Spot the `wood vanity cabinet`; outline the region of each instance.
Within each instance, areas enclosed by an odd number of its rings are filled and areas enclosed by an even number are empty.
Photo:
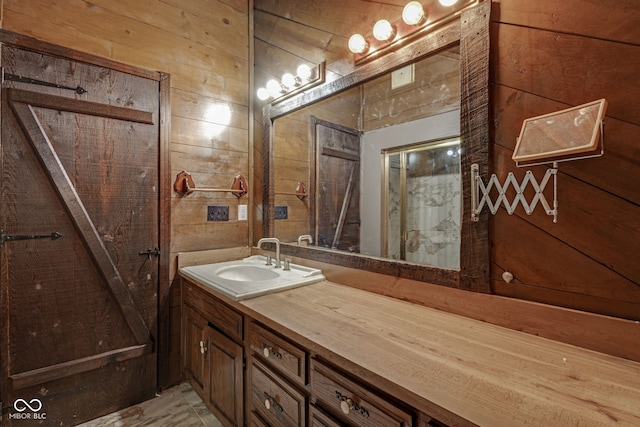
[[[295,427],[307,425],[308,390],[304,387],[307,383],[307,352],[289,341],[255,322],[250,322],[248,340],[250,349],[252,353],[250,364],[251,400],[251,416],[263,420],[266,425],[275,426],[288,426]]]
[[[182,283],[182,309],[183,373],[213,413],[225,426],[278,427],[294,427],[307,426],[318,427],[357,426],[378,427],[385,426],[410,427],[445,426],[383,392],[385,384],[366,384],[344,370],[325,361],[322,356],[310,351],[287,337],[285,329],[271,329],[245,315],[183,278]],[[243,362],[245,355],[247,364],[244,370]]]
[[[390,401],[377,392],[358,383],[327,364],[315,359],[311,359],[311,391],[316,400],[317,405],[321,407],[328,413],[343,423],[354,426],[361,426],[378,427],[387,426],[408,427],[413,426],[413,414],[400,406]]]
[[[212,412],[226,427],[244,426],[243,383],[244,378],[243,371],[244,360],[243,339],[243,316],[217,299],[202,291],[187,280],[182,280],[183,369],[184,375]]]
[[[204,355],[204,344],[208,338],[206,337],[208,324],[207,320],[188,305],[183,304],[182,309],[182,338],[183,342],[182,349],[182,366],[183,372],[193,388],[200,396],[204,396],[206,370],[205,365],[208,360]],[[202,343],[203,347],[199,347]]]
[[[315,405],[311,403],[310,408],[310,427],[339,427],[343,425],[337,421],[333,418],[327,414]]]

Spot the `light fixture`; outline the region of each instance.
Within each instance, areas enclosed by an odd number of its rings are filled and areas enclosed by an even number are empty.
[[[312,71],[310,67],[306,64],[301,64],[297,69],[297,76],[303,81],[308,81],[312,75]]]
[[[373,27],[372,32],[365,36],[356,33],[350,37],[348,44],[349,50],[353,52],[355,65],[360,65],[365,62],[394,51],[404,46],[412,40],[459,16],[462,10],[483,0],[430,0],[429,2],[421,1],[409,1],[402,10],[402,17],[391,22],[385,19],[378,20]]]
[[[394,37],[395,33],[395,29],[387,19],[381,19],[376,22],[373,28],[373,34],[376,39],[382,41],[388,41]]]
[[[312,68],[305,64],[298,66],[296,76],[288,72],[283,75],[280,81],[272,79],[267,82],[265,87],[259,88],[256,93],[257,98],[262,101],[270,100],[273,102],[284,99],[325,81],[325,63],[323,62]]]
[[[269,99],[270,95],[269,91],[265,88],[259,88],[257,91],[257,97],[262,101]]]
[[[293,88],[298,85],[299,85],[299,79],[291,73],[285,73],[282,77],[281,81],[285,88],[289,90]]]
[[[455,149],[455,150],[450,148],[450,149],[447,150],[447,155],[452,157],[454,158],[458,157],[461,153],[461,149],[459,148]]]
[[[403,21],[408,25],[418,25],[424,22],[426,18],[423,7],[418,1],[411,1],[405,6],[403,10],[402,17]]]
[[[365,52],[368,49],[369,45],[363,36],[359,34],[355,34],[350,37],[348,44],[349,49],[354,53],[361,54]]]
[[[276,97],[282,94],[283,90],[282,86],[277,80],[273,79],[272,79],[268,81],[266,85],[266,89],[268,92],[272,97]]]

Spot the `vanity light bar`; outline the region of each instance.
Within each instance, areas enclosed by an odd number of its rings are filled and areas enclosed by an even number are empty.
[[[403,17],[392,23],[383,19],[377,21],[372,33],[365,37],[359,34],[353,34],[349,40],[349,50],[354,53],[354,61],[356,65],[369,61],[403,45],[412,39],[445,23],[456,17],[465,9],[487,0],[442,0],[438,2],[430,2],[424,8],[420,2],[414,1],[408,3],[403,10]]]
[[[300,65],[297,70],[297,74],[285,73],[280,81],[272,79],[267,82],[266,87],[259,88],[256,93],[258,98],[263,101],[271,100],[272,103],[281,101],[310,88],[318,85],[324,83],[325,79],[325,62],[323,62],[312,68],[304,64]]]

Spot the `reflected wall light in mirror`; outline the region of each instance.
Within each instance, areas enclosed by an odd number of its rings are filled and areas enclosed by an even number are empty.
[[[493,173],[487,184],[484,184],[475,164],[471,164],[472,212],[472,219],[476,221],[485,204],[494,215],[502,204],[509,214],[513,214],[518,204],[522,204],[527,215],[531,215],[539,202],[543,207],[547,215],[553,216],[553,222],[557,223],[557,171],[559,162],[597,157],[604,155],[603,124],[607,103],[605,98],[592,102],[524,120],[512,158],[518,167],[553,163],[552,167],[547,170],[540,184],[531,171],[527,171],[522,182],[519,184],[513,173],[509,173],[503,185]],[[553,201],[551,205],[547,200],[544,191],[551,178],[553,182]],[[530,184],[534,194],[532,200],[528,201],[525,195],[526,189]],[[513,203],[508,200],[509,189],[512,185],[515,193]],[[494,202],[491,197],[492,189],[499,195]]]
[[[256,93],[259,100],[264,101],[269,101],[273,103],[281,101],[325,82],[325,62],[323,62],[312,68],[305,64],[302,64],[297,68],[295,76],[291,73],[287,72],[282,76],[281,80],[271,79],[266,83],[266,87],[259,88]]]
[[[465,8],[476,5],[481,0],[442,0],[429,2],[425,7],[419,1],[411,1],[403,7],[402,17],[392,22],[386,19],[381,19],[376,22],[370,35],[366,36],[359,34],[352,35],[348,44],[350,50],[353,54],[356,65],[371,60],[394,50],[436,27],[445,23],[459,15]]]

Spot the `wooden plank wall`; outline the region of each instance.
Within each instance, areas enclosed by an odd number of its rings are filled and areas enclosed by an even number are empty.
[[[635,83],[640,70],[640,7],[632,0],[588,2],[573,0],[561,2],[551,1],[502,0],[494,4],[491,54],[494,133],[493,166],[499,177],[513,171],[521,179],[524,171],[514,167],[511,156],[523,119],[602,98],[607,98],[608,108],[605,123],[605,153],[602,158],[560,163],[558,185],[559,216],[557,225],[540,210],[528,217],[520,206],[511,217],[501,210],[492,221],[492,285],[496,294],[552,304],[636,320],[640,319],[640,264],[637,252],[640,247],[640,192],[636,183],[640,176],[640,111],[637,107],[640,86]],[[516,277],[510,285],[500,278],[505,270]],[[531,168],[539,178],[545,173],[543,167]]]
[[[492,292],[498,295],[634,320],[640,319],[640,264],[637,253],[640,246],[640,192],[636,183],[640,177],[640,112],[636,105],[640,90],[636,82],[640,69],[640,8],[635,0],[586,2],[578,0],[556,1],[494,0],[492,5],[491,66],[492,122],[494,126],[492,138],[490,170],[503,179],[511,171],[521,179],[525,170],[515,167],[511,154],[524,119],[605,97],[609,104],[605,125],[605,154],[602,158],[561,163],[558,179],[559,218],[557,225],[538,208],[531,217],[520,206],[511,217],[502,208],[491,221],[491,254]],[[356,68],[346,47],[348,37],[355,32],[368,33],[376,19],[399,17],[405,1],[369,2],[354,0],[310,2],[255,0],[255,87],[305,61],[311,65],[326,60],[328,79],[351,72]],[[516,277],[510,285],[500,277],[505,270]],[[536,177],[544,173],[544,167],[533,167]],[[255,239],[262,228],[256,227]],[[262,118],[256,117],[258,127]]]
[[[2,28],[65,47],[151,70],[169,73],[171,80],[171,152],[172,182],[179,170],[189,171],[198,187],[230,188],[235,174],[241,174],[249,180],[249,125],[250,97],[249,86],[250,56],[249,49],[251,0],[73,0],[58,1],[46,0],[7,0],[2,3]],[[230,217],[237,218],[238,203],[248,204],[247,195],[238,201],[233,195],[222,193],[197,193],[183,198],[173,192],[171,211],[171,248],[161,248],[171,251],[172,277],[175,272],[176,252],[242,246],[248,245],[249,221],[207,222],[207,205],[229,205]],[[171,304],[170,379],[175,380],[179,375],[178,331],[180,326],[177,287],[172,287]]]

